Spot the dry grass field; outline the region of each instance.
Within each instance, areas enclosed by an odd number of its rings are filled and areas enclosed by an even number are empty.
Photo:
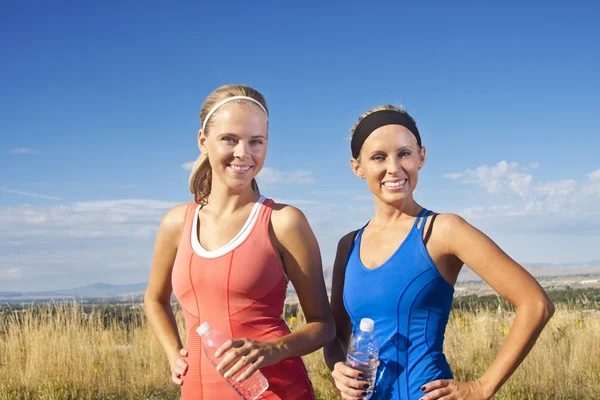
[[[166,359],[146,323],[141,307],[124,307],[107,315],[106,309],[95,308],[86,312],[80,303],[57,303],[32,307],[23,311],[6,313],[0,321],[0,399],[178,399],[178,388],[171,383]],[[495,398],[501,399],[600,399],[600,313],[586,312],[580,307],[559,305],[555,315],[541,336],[531,354]],[[474,379],[480,376],[493,359],[510,327],[513,316],[510,312],[485,309],[473,311],[454,310],[447,328],[445,351],[457,379]],[[323,361],[321,351],[305,358],[318,399],[337,399],[331,388],[329,373]],[[291,328],[296,329],[303,324],[301,311],[295,318],[287,318]],[[178,323],[183,327],[182,313],[177,312]]]

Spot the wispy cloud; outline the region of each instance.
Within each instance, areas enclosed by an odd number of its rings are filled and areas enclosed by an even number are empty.
[[[495,166],[482,165],[473,170],[468,168],[465,172],[443,174],[443,177],[455,180],[459,180],[463,183],[477,184],[491,193],[496,194],[509,192],[524,195],[531,185],[532,179],[532,175],[526,173],[529,169],[538,167],[536,163],[529,166],[522,166],[516,162],[499,161]]]
[[[14,148],[10,150],[10,153],[15,154],[32,154],[37,153],[30,148],[24,147],[20,147],[18,148]]]
[[[65,281],[71,286],[107,280],[113,283],[142,281],[147,279],[153,255],[153,246],[160,222],[168,210],[179,203],[147,199],[120,199],[108,201],[90,201],[40,206],[23,205],[0,208],[0,269],[0,291],[16,287],[32,289],[65,287]]]
[[[187,162],[180,165],[181,167],[182,168],[186,170],[191,171],[195,162],[196,161],[189,161],[191,162]]]
[[[26,196],[40,198],[52,200],[61,200],[61,198],[59,197],[54,196],[50,196],[42,194],[35,193],[22,191],[6,188],[0,188],[0,190],[8,193],[12,193]]]
[[[263,167],[257,177],[258,182],[263,185],[284,184],[311,184],[315,182],[312,171],[303,170],[283,171],[268,167]],[[186,170],[191,171],[195,161],[191,161],[179,165]]]
[[[460,181],[466,184],[475,184],[485,189],[490,193],[496,195],[511,195],[520,201],[509,205],[497,205],[468,208],[462,211],[471,216],[498,216],[502,215],[511,216],[538,214],[551,212],[571,215],[584,213],[586,215],[598,213],[597,206],[600,202],[600,169],[587,174],[587,180],[579,181],[574,179],[553,181],[538,183],[529,172],[533,168],[540,167],[536,163],[523,166],[515,162],[502,161],[492,166],[485,165],[474,169],[469,169],[464,172],[444,174],[446,178]]]
[[[12,279],[17,278],[21,276],[21,268],[12,267],[8,268],[0,269],[0,278],[8,279]]]
[[[0,209],[0,240],[21,240],[32,237],[75,238],[143,237],[153,237],[164,214],[178,203],[152,200],[132,199],[123,200],[79,202],[51,207],[34,207],[25,205]]]
[[[312,171],[302,170],[282,171],[267,167],[263,167],[263,168],[257,177],[258,182],[266,185],[281,184],[313,184],[315,181],[312,175]]]

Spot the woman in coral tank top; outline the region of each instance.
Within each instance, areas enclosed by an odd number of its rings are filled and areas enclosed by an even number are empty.
[[[202,127],[198,135],[198,144],[202,154],[195,163],[190,179],[190,189],[196,201],[175,207],[166,214],[159,228],[150,278],[145,298],[145,307],[148,321],[169,360],[173,382],[181,386],[181,399],[227,400],[241,398],[223,377],[232,376],[242,368],[250,367],[240,378],[246,379],[259,368],[269,382],[269,389],[260,397],[266,399],[314,399],[314,393],[301,357],[318,349],[333,339],[335,330],[325,287],[318,244],[304,215],[294,207],[276,203],[260,195],[254,179],[264,165],[268,140],[268,114],[266,102],[258,91],[243,85],[227,85],[217,89],[205,100],[200,115]],[[202,350],[201,339],[195,329],[204,321],[233,339],[217,352],[220,362],[215,369]],[[281,317],[289,280],[294,285],[307,321],[306,325],[292,334]],[[186,347],[182,346],[170,303],[173,292],[185,313]]]

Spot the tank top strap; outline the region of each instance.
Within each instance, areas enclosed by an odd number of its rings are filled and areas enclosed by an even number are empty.
[[[181,245],[186,245],[191,246],[191,231],[193,226],[194,218],[196,215],[196,210],[198,206],[195,202],[191,202],[187,204],[183,228],[179,244],[181,249]]]
[[[418,231],[422,231],[424,226],[426,225],[427,220],[429,216],[433,214],[431,211],[424,208],[422,208],[422,209],[417,216],[417,217],[414,224],[413,229],[416,229]]]
[[[256,217],[256,227],[266,228],[268,232],[270,222],[275,203],[271,198],[265,198],[259,208],[258,213]]]

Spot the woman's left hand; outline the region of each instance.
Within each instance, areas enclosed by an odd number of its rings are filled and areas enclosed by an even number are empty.
[[[421,391],[427,393],[419,400],[432,400],[436,399],[449,400],[486,400],[491,397],[485,395],[485,391],[483,385],[478,381],[465,382],[453,380],[437,380],[426,384],[421,387]]]
[[[250,365],[236,380],[241,382],[247,379],[258,370],[265,366],[276,364],[284,358],[280,349],[273,342],[260,342],[244,338],[245,339],[237,339],[229,340],[218,349],[215,354],[217,358],[227,353],[223,359],[217,366],[217,371],[227,379],[240,371]]]

